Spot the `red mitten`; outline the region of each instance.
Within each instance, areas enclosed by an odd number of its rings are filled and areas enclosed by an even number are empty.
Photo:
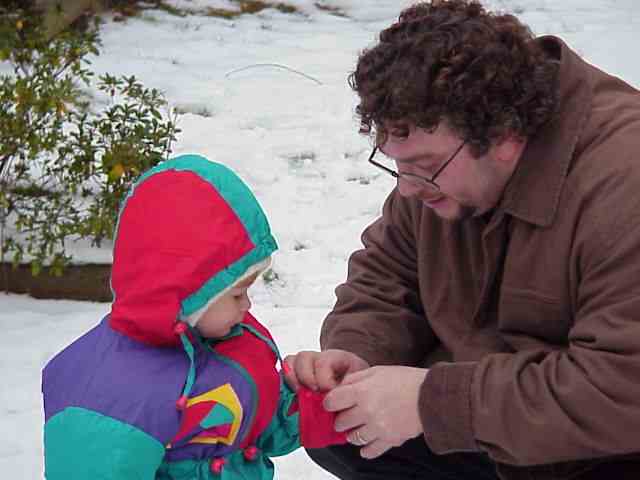
[[[299,424],[301,444],[306,448],[323,448],[331,445],[335,445],[347,443],[346,432],[337,432],[334,428],[336,413],[327,411],[323,407],[322,403],[327,393],[316,392],[304,387],[300,387],[297,392],[298,399],[299,419]]]

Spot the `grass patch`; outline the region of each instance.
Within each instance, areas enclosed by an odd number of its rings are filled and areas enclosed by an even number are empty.
[[[139,18],[145,10],[158,10],[177,17],[185,17],[190,15],[216,17],[230,20],[242,15],[259,13],[267,9],[273,9],[286,14],[302,14],[296,6],[281,1],[259,0],[230,0],[234,4],[234,8],[217,8],[211,7],[198,9],[192,8],[177,8],[165,0],[82,0],[69,0],[69,5],[74,5],[73,9],[68,8],[67,17],[57,21],[62,22],[62,26],[56,25],[50,26],[55,33],[65,28],[80,18],[88,17],[108,11],[113,12],[115,22],[124,22],[133,17]],[[324,9],[330,10],[335,14],[339,14],[339,10],[335,7],[328,7]],[[55,13],[59,16],[57,9]]]
[[[191,13],[187,11],[181,10],[173,6],[162,1],[154,2],[156,6],[154,7],[169,14],[180,17],[184,17]]]
[[[279,281],[280,280],[280,276],[278,274],[273,268],[268,268],[262,275],[263,280],[266,285],[269,285]]]
[[[139,16],[143,10],[157,9],[174,16],[183,17],[190,15],[198,15],[221,18],[230,20],[245,14],[255,14],[267,9],[274,9],[282,13],[291,14],[299,13],[298,8],[293,5],[281,2],[275,2],[259,0],[231,0],[237,8],[222,8],[210,7],[203,9],[181,9],[167,3],[163,0],[148,0],[145,2],[140,2],[136,0],[126,0],[123,2],[114,2],[110,7],[121,17],[116,21],[122,21],[129,17]]]
[[[178,105],[174,107],[174,112],[179,115],[190,114],[197,115],[205,118],[209,118],[213,116],[213,112],[210,109],[203,105]]]
[[[306,244],[297,240],[294,242],[293,249],[295,251],[300,251],[305,250],[309,248]]]
[[[233,19],[241,15],[248,14],[255,14],[270,8],[278,10],[282,13],[291,14],[298,13],[298,10],[295,6],[279,2],[276,3],[272,2],[257,0],[234,0],[234,3],[238,5],[237,9],[216,8],[210,7],[206,9],[205,14],[207,16],[229,19]]]
[[[314,5],[317,9],[328,13],[335,16],[346,18],[349,16],[339,7],[325,4],[321,2],[315,2]]]
[[[145,2],[141,2],[132,0],[131,1],[115,2],[111,5],[107,4],[107,7],[112,9],[117,16],[113,20],[122,22],[131,17],[139,17],[142,11],[154,9],[159,10],[178,17],[184,17],[193,12],[179,9],[161,0],[149,0]]]
[[[221,18],[228,19],[232,19],[236,17],[241,14],[239,11],[219,8],[208,7],[204,14],[205,16]]]

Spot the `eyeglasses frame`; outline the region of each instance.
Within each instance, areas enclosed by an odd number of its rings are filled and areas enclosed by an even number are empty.
[[[415,174],[407,173],[400,173],[374,160],[374,157],[379,149],[378,145],[374,146],[367,162],[386,172],[396,179],[398,182],[403,177],[411,177],[425,183],[425,185],[437,191],[441,190],[439,185],[435,181],[437,178],[454,159],[467,143],[467,139],[464,139],[449,158],[444,162],[430,178]]]

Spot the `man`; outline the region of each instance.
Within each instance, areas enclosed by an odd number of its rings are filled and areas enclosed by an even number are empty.
[[[474,478],[553,479],[640,478],[640,93],[628,85],[588,64],[556,37],[535,38],[514,16],[487,12],[479,3],[468,0],[435,0],[407,8],[393,25],[381,32],[378,44],[363,52],[349,81],[361,100],[357,109],[364,131],[376,137],[369,163],[396,178],[399,183],[387,199],[381,217],[363,232],[364,248],[351,255],[347,282],[336,289],[337,303],[322,327],[321,352],[302,352],[287,359],[292,371],[287,380],[330,391],[324,407],[337,413],[336,429],[347,432],[352,445],[308,452],[316,462],[342,479]]]

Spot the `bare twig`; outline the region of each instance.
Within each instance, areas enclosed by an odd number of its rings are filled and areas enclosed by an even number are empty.
[[[8,178],[9,163],[14,153],[10,153],[0,158],[0,181],[6,175]]]
[[[0,208],[0,268],[2,269],[3,287],[4,292],[8,294],[8,273],[7,266],[5,263],[5,233],[7,212],[3,204]]]
[[[299,71],[284,65],[273,63],[262,63],[260,64],[254,64],[239,68],[226,73],[224,78],[227,78],[235,73],[253,68],[267,67],[271,67],[283,69],[300,75],[308,79],[313,81],[319,85],[322,85],[322,82],[311,76]]]

